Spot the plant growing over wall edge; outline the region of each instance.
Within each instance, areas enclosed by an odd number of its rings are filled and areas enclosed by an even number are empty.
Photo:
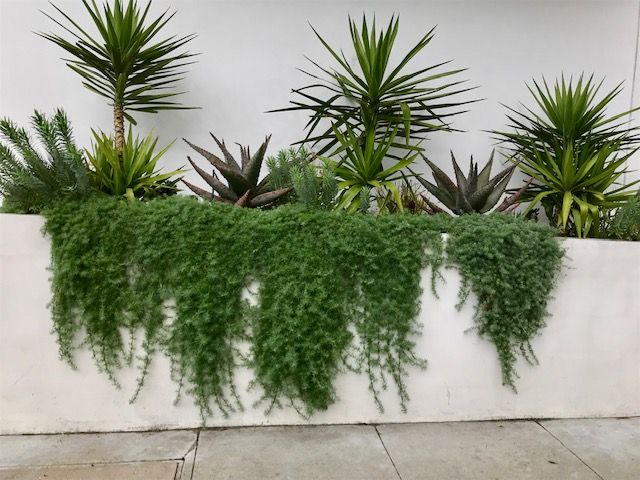
[[[265,212],[175,197],[144,202],[126,203],[113,198],[97,198],[82,202],[63,202],[47,210],[45,230],[52,239],[53,295],[51,306],[61,357],[72,364],[75,341],[81,332],[99,367],[115,382],[117,369],[133,360],[131,342],[122,337],[121,330],[143,331],[145,355],[139,361],[141,387],[154,351],[164,351],[172,360],[172,375],[180,387],[187,384],[204,418],[212,413],[213,402],[224,415],[241,407],[234,385],[234,366],[244,362],[252,367],[267,410],[289,404],[305,416],[326,408],[337,399],[332,380],[346,367],[368,375],[373,396],[380,410],[379,392],[394,383],[404,409],[409,396],[404,383],[410,366],[424,367],[425,363],[414,354],[414,339],[418,332],[421,269],[432,266],[434,286],[438,270],[447,263],[459,267],[463,280],[462,301],[471,290],[478,296],[476,319],[478,332],[497,346],[505,384],[514,386],[514,359],[521,353],[534,362],[529,342],[544,324],[546,304],[563,255],[550,229],[509,216],[384,215],[379,217],[285,207]],[[242,290],[253,280],[259,281],[259,305],[252,307],[241,299]],[[236,341],[250,341],[251,351],[247,359],[238,353]],[[451,236],[445,246],[442,236],[444,230]]]

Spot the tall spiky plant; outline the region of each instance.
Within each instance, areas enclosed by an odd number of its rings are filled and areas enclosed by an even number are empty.
[[[315,34],[337,64],[335,67],[324,67],[311,60],[312,64],[319,70],[318,74],[304,71],[312,80],[312,84],[292,91],[297,95],[291,102],[292,106],[275,111],[309,111],[310,118],[306,126],[308,136],[301,142],[320,143],[319,156],[340,148],[340,138],[335,132],[350,128],[356,136],[363,138],[375,131],[375,140],[384,143],[390,132],[397,130],[397,139],[393,147],[410,150],[429,132],[451,129],[450,118],[463,112],[462,106],[469,102],[458,99],[458,95],[470,88],[459,88],[460,81],[448,80],[464,69],[438,71],[446,62],[429,65],[410,71],[406,66],[433,40],[435,28],[430,29],[404,55],[396,65],[391,66],[391,58],[399,28],[399,18],[393,15],[385,29],[377,29],[375,19],[370,23],[364,15],[360,29],[354,19],[348,18],[351,41],[357,64],[352,64],[341,50],[336,50],[312,27]]]
[[[142,11],[135,0],[129,0],[126,5],[120,0],[115,0],[113,5],[105,1],[100,9],[95,0],[81,0],[97,31],[97,35],[89,33],[60,8],[52,4],[62,18],[58,19],[44,13],[73,37],[67,39],[55,34],[39,33],[39,35],[62,48],[73,57],[66,60],[67,66],[80,75],[86,88],[108,99],[113,108],[114,138],[117,151],[122,154],[125,141],[125,119],[136,125],[132,112],[156,113],[161,110],[188,108],[172,99],[180,93],[171,90],[185,72],[181,68],[193,62],[187,61],[193,54],[177,51],[194,38],[194,34],[181,37],[171,37],[161,40],[156,39],[159,33],[175,14],[167,10],[155,19],[148,19],[151,0]]]

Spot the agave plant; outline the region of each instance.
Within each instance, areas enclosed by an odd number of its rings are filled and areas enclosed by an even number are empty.
[[[120,155],[125,146],[125,118],[134,124],[133,112],[156,113],[161,110],[180,109],[184,107],[173,99],[181,93],[171,90],[182,77],[183,67],[189,64],[192,54],[180,49],[194,38],[194,34],[181,37],[157,38],[159,33],[174,15],[166,11],[155,19],[149,18],[150,0],[142,10],[135,0],[108,2],[99,7],[95,0],[81,0],[97,32],[93,33],[82,27],[60,8],[52,4],[59,15],[59,19],[44,14],[72,36],[68,39],[59,35],[40,33],[39,35],[64,49],[72,58],[66,60],[67,66],[80,75],[84,86],[95,93],[108,99],[113,108],[115,145]]]
[[[46,155],[42,154],[34,145],[27,131],[8,119],[0,119],[0,135],[7,143],[0,143],[0,194],[3,198],[3,209],[15,213],[38,213],[55,201],[65,198],[77,198],[89,195],[91,190],[89,184],[88,173],[83,160],[82,151],[74,143],[71,126],[66,114],[58,109],[50,119],[37,110],[31,118],[33,127],[44,148]]]
[[[471,158],[469,172],[466,177],[459,166],[452,151],[451,156],[455,174],[455,181],[448,177],[443,171],[427,158],[423,157],[431,169],[435,184],[417,175],[417,180],[448,209],[456,215],[472,213],[486,213],[492,210],[503,195],[514,171],[516,165],[511,165],[491,178],[491,171],[494,155],[493,151],[486,165],[478,172],[478,164]],[[494,211],[499,212],[511,210],[527,188],[528,184],[504,200]],[[424,199],[432,214],[444,211],[424,196]]]
[[[189,189],[204,199],[221,201],[234,204],[238,206],[256,208],[270,205],[291,191],[291,187],[272,189],[269,174],[259,181],[260,173],[269,141],[272,136],[268,135],[255,154],[251,155],[249,147],[240,147],[241,160],[239,164],[228,150],[224,142],[219,140],[211,133],[213,138],[224,156],[224,160],[212,153],[184,139],[186,143],[199,153],[215,168],[214,172],[210,174],[194,162],[191,158],[187,157],[189,162],[206,183],[211,187],[211,191],[202,188],[182,180]],[[217,176],[215,170],[227,181],[226,186]]]

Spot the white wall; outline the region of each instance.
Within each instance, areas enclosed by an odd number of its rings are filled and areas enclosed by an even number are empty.
[[[518,395],[501,385],[500,369],[494,345],[467,330],[473,326],[473,298],[459,313],[455,309],[460,278],[455,270],[444,271],[445,282],[438,287],[438,300],[430,292],[430,274],[423,276],[422,310],[419,317],[424,332],[416,341],[416,353],[430,362],[426,371],[411,369],[407,383],[409,396],[408,414],[401,413],[393,386],[384,397],[385,415],[379,414],[368,390],[367,377],[350,373],[339,376],[336,381],[338,401],[327,410],[311,418],[310,423],[370,423],[473,420],[516,418],[612,417],[640,415],[640,252],[639,243],[572,239],[562,241],[567,250],[565,268],[549,308],[552,317],[532,344],[541,364],[534,367],[518,362]],[[132,406],[127,402],[135,389],[137,370],[122,370],[117,377],[123,388],[117,391],[103,374],[98,373],[87,349],[80,349],[75,356],[76,372],[59,360],[49,312],[49,242],[39,234],[42,223],[41,216],[0,215],[0,434],[151,429],[197,427],[201,420],[189,396],[174,407],[175,386],[170,380],[168,359],[157,355],[138,400]],[[252,375],[247,369],[238,369],[236,380],[246,411],[224,420],[220,414],[210,419],[209,426],[219,426],[306,423],[294,410],[280,410],[265,418],[261,409],[251,408],[261,392],[245,392]]]
[[[427,146],[430,156],[448,168],[448,150],[453,149],[462,161],[473,153],[478,161],[487,158],[493,143],[482,130],[503,128],[505,119],[501,102],[510,105],[529,98],[524,82],[544,74],[551,79],[563,72],[567,75],[591,72],[606,77],[606,88],[624,80],[626,89],[612,106],[617,112],[630,108],[640,9],[640,0],[400,0],[396,1],[318,0],[155,0],[153,10],[159,12],[169,5],[179,11],[168,30],[175,34],[198,33],[191,50],[202,53],[183,85],[189,92],[183,99],[187,104],[201,106],[201,111],[163,112],[156,116],[142,116],[141,128],[144,133],[153,127],[164,142],[185,137],[214,149],[207,132],[211,131],[228,140],[257,145],[266,133],[273,133],[271,152],[301,138],[305,115],[263,113],[288,104],[291,89],[308,82],[295,68],[306,65],[303,54],[327,64],[328,58],[306,22],[311,22],[332,45],[348,48],[347,13],[359,17],[363,11],[376,14],[382,21],[395,11],[402,17],[397,51],[402,52],[432,25],[438,25],[436,38],[416,60],[415,67],[453,58],[453,66],[470,68],[462,75],[479,87],[474,98],[485,98],[457,121],[456,126],[467,131],[461,134],[434,134]],[[79,78],[58,59],[63,52],[31,32],[58,30],[39,10],[54,12],[46,0],[0,0],[0,113],[24,124],[34,107],[47,111],[62,105],[72,117],[80,143],[87,145],[91,126],[110,130],[112,114],[104,101],[81,87]],[[178,140],[167,157],[166,166],[184,166],[188,147]],[[56,0],[57,4],[77,19],[85,18],[80,0]],[[635,104],[640,103],[640,86],[635,85]],[[640,154],[633,159],[634,168],[640,169]]]

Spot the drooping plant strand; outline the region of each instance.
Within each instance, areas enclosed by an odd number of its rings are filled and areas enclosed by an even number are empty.
[[[269,211],[236,208],[216,203],[204,204],[185,197],[126,204],[115,199],[106,198],[80,203],[62,203],[46,211],[46,230],[52,240],[53,284],[52,314],[62,357],[72,362],[74,339],[82,330],[99,366],[115,381],[117,370],[132,358],[129,349],[130,341],[121,337],[121,328],[143,332],[145,354],[141,361],[141,384],[153,352],[160,349],[170,356],[178,385],[187,385],[204,417],[210,415],[214,404],[225,414],[241,407],[234,385],[234,367],[244,362],[253,368],[255,387],[261,389],[264,408],[291,406],[306,416],[325,409],[337,399],[333,380],[346,367],[368,375],[375,402],[381,410],[380,392],[393,382],[404,409],[409,396],[405,385],[409,367],[426,364],[413,352],[420,325],[421,271],[430,266],[435,275],[445,260],[459,266],[466,286],[478,295],[478,331],[496,344],[506,384],[513,385],[515,356],[544,325],[545,307],[562,255],[550,229],[507,216],[460,217],[405,215],[369,216],[284,207]],[[258,305],[252,306],[242,300],[243,288],[256,281]],[[247,359],[237,351],[239,341],[248,340],[251,348]],[[440,233],[451,234],[445,246]]]

